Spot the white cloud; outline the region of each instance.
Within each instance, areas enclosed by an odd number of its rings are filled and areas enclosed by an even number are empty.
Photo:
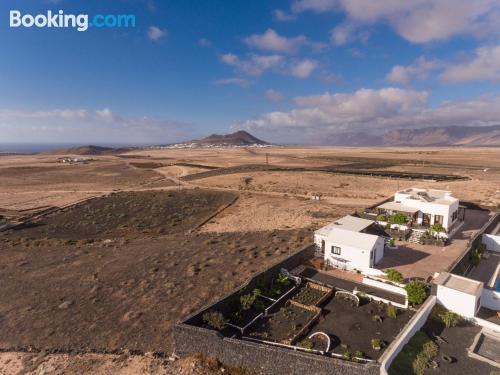
[[[312,73],[317,66],[317,62],[313,60],[309,59],[304,59],[294,64],[293,64],[290,70],[291,75],[295,76],[295,77],[303,79],[309,77],[311,73]]]
[[[273,11],[273,15],[276,20],[281,21],[292,21],[296,19],[296,15],[292,14],[293,13],[288,13],[280,9],[277,9]]]
[[[285,100],[286,96],[281,92],[277,91],[273,89],[268,89],[265,93],[265,97],[271,102],[280,102],[284,100]]]
[[[271,29],[267,29],[264,33],[260,34],[254,34],[244,39],[245,44],[246,44],[250,47],[258,49],[276,52],[287,53],[291,53],[297,51],[299,47],[303,45],[309,43],[306,37],[302,35],[296,36],[298,37],[289,38],[279,35],[275,30]]]
[[[150,26],[148,29],[147,34],[149,38],[150,39],[154,41],[158,41],[165,38],[168,34],[168,31],[165,29],[161,29],[160,27],[156,26]]]
[[[296,13],[311,11],[322,13],[332,11],[345,11],[349,21],[361,24],[372,24],[376,22],[387,22],[404,38],[415,43],[425,43],[433,41],[444,40],[457,35],[472,35],[478,37],[490,37],[500,33],[498,26],[500,22],[500,3],[496,0],[413,0],[409,1],[391,0],[377,1],[355,0],[296,0],[292,5],[292,11]]]
[[[58,109],[39,111],[29,111],[0,109],[0,132],[4,142],[18,142],[22,140],[26,142],[112,142],[116,143],[125,142],[136,143],[140,142],[165,143],[172,142],[187,138],[196,133],[193,125],[176,121],[151,118],[146,116],[142,117],[127,117],[114,113],[109,107],[97,110],[77,109]]]
[[[261,134],[269,134],[271,139],[292,142],[320,142],[331,135],[347,132],[362,132],[379,135],[386,130],[398,128],[415,128],[433,126],[475,126],[498,125],[500,117],[500,96],[485,96],[470,100],[453,102],[443,102],[436,107],[430,106],[428,102],[431,93],[390,87],[377,90],[371,89],[361,89],[353,93],[327,93],[320,95],[294,98],[295,108],[287,112],[272,112],[264,114],[255,119],[245,121],[235,124],[235,128],[245,128]]]
[[[353,38],[353,34],[355,30],[355,28],[352,24],[346,23],[337,26],[333,29],[331,31],[331,38],[332,42],[336,45],[343,45],[345,44]]]
[[[236,85],[242,87],[247,87],[251,85],[252,81],[246,79],[240,78],[228,78],[226,79],[222,79],[213,81],[212,84],[217,85]]]
[[[393,83],[405,84],[405,85],[416,79],[422,80],[427,78],[430,72],[436,69],[441,66],[441,63],[435,60],[426,59],[423,55],[417,59],[411,64],[407,66],[398,65],[394,66],[391,70],[386,76],[386,80]]]
[[[266,71],[270,69],[279,65],[283,61],[283,57],[279,55],[250,55],[248,59],[241,59],[237,56],[230,53],[228,53],[221,56],[221,61],[226,64],[233,67],[242,72],[249,75],[258,76],[262,74]]]
[[[445,81],[500,81],[500,45],[492,46],[481,47],[476,50],[474,56],[469,61],[447,66],[439,78]]]

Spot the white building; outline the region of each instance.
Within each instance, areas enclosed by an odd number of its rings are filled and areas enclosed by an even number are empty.
[[[463,220],[464,216],[464,209],[459,207],[459,200],[451,195],[451,191],[446,191],[431,189],[410,188],[396,192],[393,201],[387,202],[377,207],[379,213],[391,215],[398,213],[404,213],[409,219],[407,225],[408,227],[420,226],[426,228],[430,227],[435,224],[441,224],[448,234],[459,219]]]
[[[435,293],[437,298],[437,301],[446,308],[466,318],[474,318],[481,305],[481,297],[483,290],[483,283],[479,281],[474,280],[446,272],[441,272],[434,282],[436,289]]]
[[[349,270],[358,270],[368,274],[380,274],[381,271],[374,269],[374,265],[380,261],[384,254],[384,238],[377,234],[376,225],[372,220],[368,220],[352,216],[346,216],[316,231],[314,235],[314,240],[318,250],[318,255],[323,256],[326,264],[333,267]]]

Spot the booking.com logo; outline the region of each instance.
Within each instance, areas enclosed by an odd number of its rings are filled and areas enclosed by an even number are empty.
[[[63,10],[56,12],[49,11],[45,14],[39,14],[35,15],[29,14],[23,14],[18,10],[10,10],[10,28],[24,27],[29,28],[33,27],[42,28],[76,28],[77,31],[87,31],[89,27],[104,28],[131,27],[136,27],[136,22],[135,15],[98,14],[93,16],[89,22],[89,14],[65,14]]]

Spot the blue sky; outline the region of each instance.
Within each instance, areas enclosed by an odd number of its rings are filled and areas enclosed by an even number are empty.
[[[482,126],[500,123],[500,7],[497,0],[417,0],[410,2],[383,0],[376,2],[337,0],[245,1],[228,0],[194,1],[190,0],[162,1],[147,0],[95,1],[48,0],[44,1],[1,1],[0,42],[2,52],[0,67],[0,142],[145,143],[166,143],[244,128],[271,141],[319,143],[342,132],[378,132],[393,128],[466,125]],[[91,28],[84,32],[62,28],[9,28],[9,10],[19,10],[23,14],[41,14],[62,9],[65,14],[133,14],[136,18],[136,28]]]

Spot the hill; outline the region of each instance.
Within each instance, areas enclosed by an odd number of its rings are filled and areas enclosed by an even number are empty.
[[[364,133],[343,133],[328,137],[325,142],[324,145],[341,146],[427,146],[466,146],[471,147],[476,146],[500,146],[500,125],[492,126],[466,126],[432,127],[413,129],[395,129],[386,131],[380,135],[376,135]]]
[[[236,146],[259,145],[267,145],[268,143],[262,140],[257,138],[249,133],[245,131],[238,131],[233,133],[224,135],[214,134],[199,140],[192,141],[193,143],[197,143],[201,145],[217,145]]]
[[[117,148],[107,147],[92,145],[86,145],[84,146],[72,147],[53,150],[44,153],[47,154],[55,154],[84,155],[111,155],[124,153],[132,150],[134,148],[126,148],[128,147],[121,148]]]

